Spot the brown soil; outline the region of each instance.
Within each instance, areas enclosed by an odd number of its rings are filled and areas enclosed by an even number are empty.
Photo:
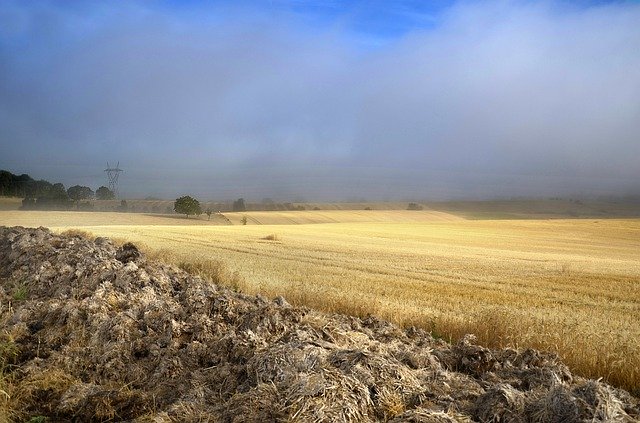
[[[168,265],[147,261],[132,243],[118,248],[108,239],[53,234],[48,229],[0,228],[0,364],[4,373],[0,379],[0,421],[22,421],[45,415],[48,421],[187,421],[256,422],[275,421],[328,422],[339,421],[448,422],[463,421],[528,422],[637,421],[640,417],[639,401],[626,392],[596,381],[574,376],[555,356],[533,350],[490,350],[474,344],[472,335],[453,345],[432,338],[427,332],[413,328],[406,330],[374,317],[363,319],[341,315],[330,315],[291,306],[282,298],[270,299],[237,293]]]

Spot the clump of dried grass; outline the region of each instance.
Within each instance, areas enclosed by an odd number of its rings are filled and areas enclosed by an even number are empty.
[[[481,421],[512,422],[519,421],[524,412],[525,404],[525,397],[524,393],[514,388],[510,384],[503,383],[495,386],[490,389],[478,398],[475,405],[476,409],[476,414]]]
[[[0,423],[8,423],[17,419],[19,415],[12,405],[12,398],[14,394],[15,386],[13,382],[13,378],[9,368],[15,361],[19,354],[19,348],[8,333],[3,333],[0,337]]]
[[[273,241],[281,241],[281,237],[277,234],[270,234],[266,236],[261,238],[262,240]]]
[[[410,410],[389,421],[391,423],[467,423],[471,423],[472,421],[469,417],[454,411],[437,411],[421,408]]]
[[[377,404],[376,409],[377,415],[386,421],[398,416],[406,410],[406,404],[402,395],[396,391],[384,388],[377,395]]]
[[[527,404],[527,411],[530,421],[537,423],[552,421],[575,422],[580,421],[580,407],[575,397],[568,391],[566,387],[559,385],[540,395],[538,399]]]

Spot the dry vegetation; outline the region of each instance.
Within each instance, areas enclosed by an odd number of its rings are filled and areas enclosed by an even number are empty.
[[[372,316],[361,319],[349,315],[326,314],[303,307],[293,307],[282,298],[245,295],[219,286],[216,277],[229,281],[221,266],[183,265],[191,274],[147,258],[130,242],[117,248],[109,239],[88,237],[86,232],[75,230],[59,236],[44,228],[33,229],[0,227],[0,406],[0,422],[119,421],[167,423],[216,421],[225,422],[444,422],[611,422],[632,423],[640,417],[639,399],[599,381],[577,377],[553,355],[530,349],[490,349],[477,345],[472,335],[452,345],[418,328],[402,328]],[[192,274],[201,273],[217,276],[206,280]]]
[[[361,223],[365,222],[396,223],[443,221],[457,221],[463,219],[452,214],[436,211],[376,210],[332,210],[310,211],[255,211],[231,213],[213,213],[210,220],[206,215],[192,216],[186,220],[184,215],[172,214],[155,214],[110,212],[46,211],[26,211],[12,210],[2,211],[0,223],[7,226],[20,225],[54,227],[72,225],[80,226],[125,225],[129,226],[146,225],[243,225],[242,220],[246,217],[248,225],[280,225],[330,223]]]
[[[446,221],[458,221],[463,219],[459,217],[445,212],[433,211],[382,210],[360,210],[320,210],[298,211],[256,211],[229,213],[223,213],[233,225],[241,225],[243,218],[247,218],[247,225],[292,225],[326,223],[395,223]]]
[[[213,225],[230,224],[221,215],[212,214],[210,221],[205,214],[198,217],[192,216],[187,220],[184,215],[173,214],[169,215],[145,214],[141,213],[97,212],[65,211],[15,211],[1,211],[0,216],[0,225],[11,226],[43,226],[47,227],[68,226],[72,225],[78,227],[105,225],[123,225],[127,226],[148,225]]]
[[[481,343],[492,346],[529,346],[557,351],[575,372],[591,377],[603,377],[612,383],[638,393],[640,379],[640,220],[474,221],[432,221],[397,223],[398,218],[390,223],[337,223],[318,225],[180,226],[159,226],[168,220],[155,220],[156,224],[84,225],[84,229],[93,233],[140,242],[167,260],[204,274],[224,271],[231,284],[247,293],[260,293],[270,296],[283,295],[293,304],[304,304],[323,310],[362,315],[373,313],[403,325],[418,325],[446,338],[458,338],[467,331],[477,334]],[[54,226],[61,231],[80,225],[77,219],[65,221],[61,216],[54,224],[32,214],[23,214],[21,224],[28,226]],[[288,212],[300,222],[317,212]],[[195,222],[183,219],[168,222],[178,224]],[[367,211],[372,214],[389,212]]]

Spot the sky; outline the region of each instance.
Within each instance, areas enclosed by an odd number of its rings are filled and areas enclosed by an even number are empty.
[[[70,185],[106,186],[105,162],[121,164],[120,191],[121,198],[196,196],[202,200],[261,199],[336,201],[353,200],[431,200],[524,197],[640,195],[640,1],[340,1],[336,0],[192,1],[38,1],[0,0],[0,168]]]

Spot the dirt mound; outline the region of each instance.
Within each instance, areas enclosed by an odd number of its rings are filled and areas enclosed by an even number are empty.
[[[230,422],[299,421],[303,422],[342,421],[445,422],[478,421],[514,422],[635,421],[640,417],[637,398],[597,381],[578,378],[553,356],[532,350],[490,350],[474,344],[471,335],[453,346],[437,340],[421,329],[403,329],[373,317],[362,319],[340,315],[330,315],[288,305],[285,300],[243,295],[220,287],[171,266],[147,261],[132,243],[117,249],[109,239],[54,235],[46,229],[0,228],[0,361],[4,374],[0,381],[0,420],[22,420],[45,415],[49,421],[213,421]]]

